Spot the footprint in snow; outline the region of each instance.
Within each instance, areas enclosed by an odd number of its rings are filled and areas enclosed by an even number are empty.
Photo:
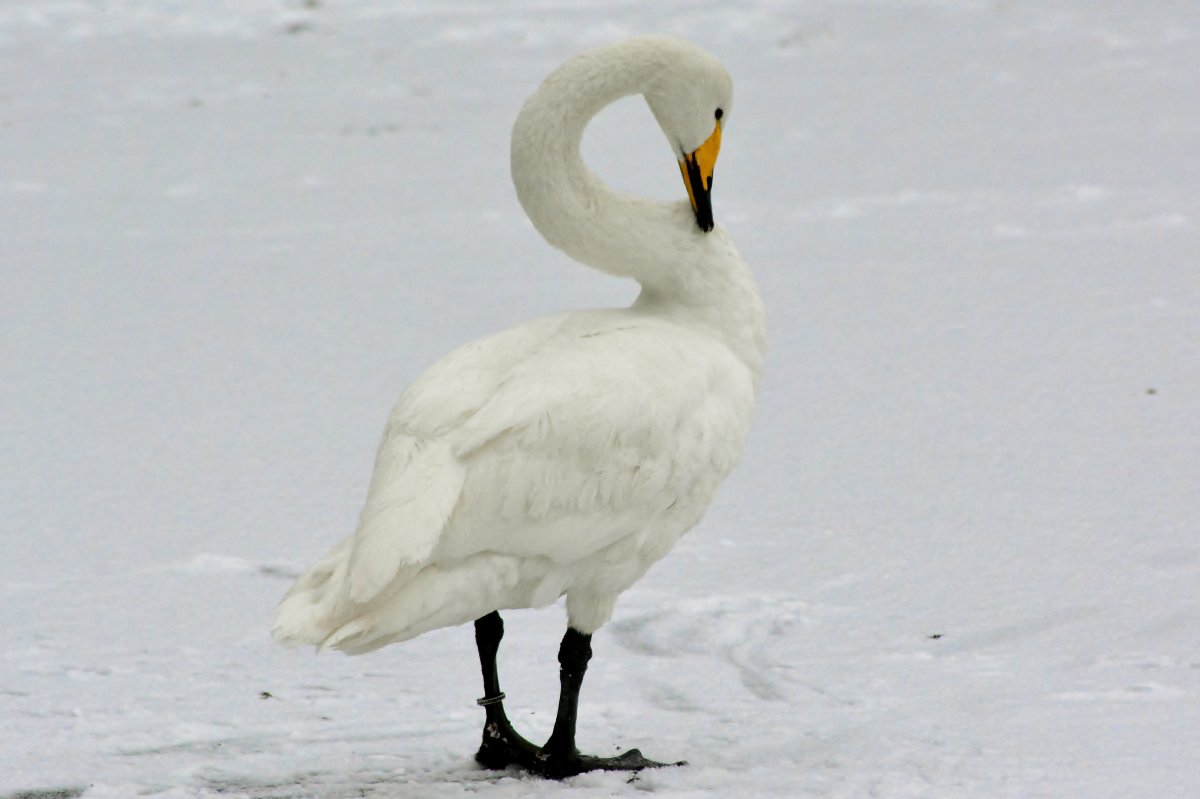
[[[785,674],[789,668],[777,653],[789,631],[801,618],[804,603],[792,597],[738,595],[709,597],[668,603],[660,609],[631,618],[614,621],[609,626],[618,644],[634,653],[664,657],[687,655],[715,656],[734,667],[744,688],[761,700],[782,700],[787,698]],[[691,702],[660,692],[663,706],[669,709],[682,709]]]

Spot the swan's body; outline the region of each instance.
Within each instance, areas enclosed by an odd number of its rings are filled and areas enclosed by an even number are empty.
[[[679,158],[709,146],[716,106],[716,144],[730,100],[728,78],[714,59],[688,43],[661,37],[644,37],[587,52],[559,68],[526,103],[513,127],[512,176],[525,212],[550,243],[590,266],[638,280],[643,290],[631,308],[569,313],[535,320],[465,346],[436,363],[405,392],[389,417],[358,529],[298,580],[280,606],[275,635],[287,644],[312,644],[359,654],[437,628],[474,621],[503,608],[544,607],[565,594],[570,628],[586,637],[609,620],[618,597],[698,522],[739,457],[747,432],[764,353],[763,308],[749,271],[722,230],[702,231],[707,185],[701,202],[659,203],[613,192],[584,167],[578,148],[585,125],[601,108],[622,96],[644,92]]]

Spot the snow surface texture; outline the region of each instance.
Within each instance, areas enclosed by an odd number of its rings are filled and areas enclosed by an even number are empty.
[[[0,578],[4,643],[0,680],[0,795],[301,797],[482,796],[1194,797],[1200,794],[1200,5],[1188,2],[918,0],[619,4],[127,0],[99,3],[0,1]],[[716,177],[715,211],[758,274],[772,319],[772,348],[749,452],[704,523],[619,603],[613,623],[599,632],[581,706],[580,746],[601,754],[630,746],[693,765],[641,775],[589,774],[556,785],[475,770],[480,688],[470,628],[446,629],[360,659],[279,650],[267,635],[273,608],[292,576],[353,526],[387,410],[403,387],[450,346],[545,312],[629,302],[633,287],[572,265],[542,243],[522,216],[507,177],[507,131],[522,100],[559,61],[590,44],[645,30],[684,34],[719,55],[736,79],[737,97]],[[500,672],[517,727],[543,738],[553,719],[561,612],[509,613]],[[598,120],[586,143],[589,162],[619,187],[682,198],[676,166],[641,101],[624,101]]]

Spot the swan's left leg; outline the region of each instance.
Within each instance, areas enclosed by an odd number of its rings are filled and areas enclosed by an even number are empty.
[[[639,750],[633,749],[615,757],[603,758],[580,754],[575,745],[575,739],[579,694],[585,672],[592,653],[590,645],[591,636],[568,627],[559,650],[560,674],[560,696],[557,716],[551,735],[542,749],[537,763],[529,769],[544,776],[558,779],[588,771],[603,770],[636,771],[646,768],[685,764],[682,762],[668,764],[650,760],[642,756]]]
[[[475,633],[483,679],[485,696],[477,701],[485,710],[486,716],[481,745],[475,757],[476,761],[486,769],[503,769],[513,764],[530,768],[539,754],[539,749],[515,732],[504,710],[502,701],[504,697],[499,685],[496,661],[499,645],[504,633],[504,625],[499,613],[494,611],[475,621]]]

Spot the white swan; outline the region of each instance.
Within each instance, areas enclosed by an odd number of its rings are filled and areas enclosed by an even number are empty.
[[[554,778],[591,769],[636,769],[655,764],[634,752],[608,759],[583,757],[574,748],[576,704],[593,632],[609,620],[617,598],[699,521],[744,446],[765,350],[763,306],[750,272],[722,229],[713,225],[709,193],[722,130],[731,110],[731,80],[715,58],[683,40],[649,35],[586,51],[554,71],[523,106],[512,131],[512,176],[522,208],[549,243],[589,266],[640,282],[642,292],[630,308],[568,313],[532,321],[458,349],[430,368],[404,393],[389,417],[358,529],[300,578],[281,603],[274,631],[278,641],[362,653],[438,628],[474,621],[485,682],[487,722],[478,760],[488,767],[519,766]],[[531,745],[514,732],[504,713],[494,662],[503,628],[498,609],[547,606],[565,594],[569,626],[560,650],[562,693],[554,733],[543,748]],[[598,111],[622,96],[643,93],[679,162],[690,200],[664,204],[617,193],[588,171],[579,154],[584,127]]]

